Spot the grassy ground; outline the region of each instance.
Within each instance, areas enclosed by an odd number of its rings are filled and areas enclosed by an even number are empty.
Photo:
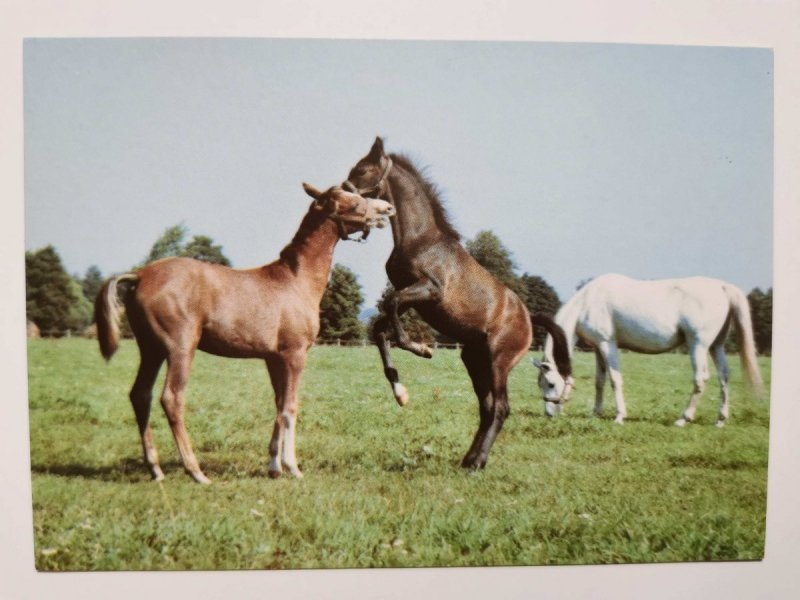
[[[607,402],[607,417],[592,418],[594,358],[589,354],[576,355],[577,388],[566,417],[545,420],[535,385],[535,370],[527,361],[514,369],[510,386],[512,412],[483,472],[465,472],[457,466],[477,426],[477,404],[456,351],[440,349],[429,362],[394,350],[401,377],[413,396],[403,410],[394,403],[375,348],[313,348],[301,389],[298,453],[304,480],[266,478],[267,446],[275,410],[264,366],[258,361],[226,360],[198,353],[189,387],[188,427],[199,461],[214,485],[202,488],[183,473],[170,432],[156,400],[151,420],[167,478],[163,485],[151,482],[143,464],[137,430],[127,396],[139,360],[134,343],[125,342],[110,364],[104,364],[93,342],[74,339],[29,343],[30,424],[36,566],[40,570],[232,569],[561,564],[760,559],[764,549],[769,404],[745,395],[734,356],[731,421],[725,429],[715,429],[718,387],[712,379],[695,423],[681,430],[671,425],[683,409],[691,383],[686,355],[623,355],[629,418],[623,427],[613,425],[613,400]],[[769,359],[762,359],[761,369],[769,383]]]

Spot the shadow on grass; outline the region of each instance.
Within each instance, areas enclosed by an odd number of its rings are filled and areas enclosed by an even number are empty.
[[[148,469],[142,459],[128,458],[111,465],[92,466],[80,464],[32,464],[31,471],[33,475],[48,475],[72,478],[88,479],[106,482],[116,482],[138,483],[152,481]],[[248,468],[232,463],[224,463],[217,461],[209,461],[201,464],[204,473],[211,479],[259,479],[268,477],[266,464],[262,466]],[[191,478],[184,470],[182,463],[175,461],[168,461],[161,464],[162,470],[167,478],[176,477]]]
[[[682,468],[713,469],[726,471],[727,470],[737,471],[742,470],[757,470],[766,469],[767,465],[766,459],[748,460],[737,458],[731,458],[727,459],[718,457],[701,455],[687,455],[669,457],[668,461],[671,467]]]

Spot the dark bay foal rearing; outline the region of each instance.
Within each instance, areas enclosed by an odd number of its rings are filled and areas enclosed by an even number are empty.
[[[167,373],[161,401],[186,470],[199,484],[210,482],[201,470],[194,453],[184,423],[185,390],[194,353],[198,349],[216,355],[235,358],[264,358],[274,390],[277,412],[269,448],[269,476],[278,477],[284,466],[294,477],[301,477],[295,454],[295,431],[298,408],[298,386],[308,352],[319,332],[319,306],[327,284],[336,243],[359,230],[366,236],[371,226],[383,227],[394,210],[386,201],[368,199],[335,186],[323,193],[304,183],[305,191],[314,199],[291,243],[283,249],[278,260],[256,269],[237,270],[188,258],[168,258],[150,263],[138,271],[110,279],[101,288],[94,307],[101,353],[108,361],[119,345],[120,295],[140,351],[141,363],[130,395],[141,437],[145,459],[154,479],[164,479],[149,423],[153,385],[163,362],[167,360]]]
[[[462,460],[462,467],[481,468],[485,466],[491,448],[509,412],[507,381],[510,371],[530,348],[532,338],[532,320],[522,300],[481,266],[460,243],[460,237],[449,221],[433,185],[424,179],[409,160],[401,155],[385,155],[382,140],[377,138],[369,153],[353,167],[343,187],[357,193],[389,200],[397,214],[391,219],[395,246],[386,264],[387,274],[396,291],[387,297],[373,329],[386,373],[396,399],[401,406],[407,402],[408,395],[389,356],[389,333],[393,332],[397,345],[420,356],[431,358],[431,351],[426,345],[411,341],[402,327],[398,316],[413,307],[424,320],[441,333],[463,344],[462,358],[472,382],[479,404],[480,423],[471,446]],[[563,331],[548,317],[536,315],[533,322],[547,330],[554,338],[554,359],[562,376],[567,378],[571,371],[569,353]]]

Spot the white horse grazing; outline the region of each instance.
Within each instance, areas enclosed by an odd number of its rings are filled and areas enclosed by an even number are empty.
[[[716,367],[721,387],[721,401],[717,426],[723,426],[729,415],[729,372],[724,346],[732,321],[736,326],[739,336],[741,362],[747,379],[757,393],[762,393],[763,383],[757,366],[749,305],[746,296],[735,286],[724,281],[702,277],[646,281],[635,280],[618,274],[607,274],[596,278],[579,290],[558,312],[555,319],[567,335],[570,352],[574,347],[578,336],[594,347],[596,358],[596,395],[594,411],[598,416],[602,412],[604,383],[608,373],[615,396],[617,413],[615,423],[622,424],[626,414],[619,360],[619,349],[651,354],[667,352],[674,349],[683,343],[687,344],[694,373],[694,387],[687,407],[675,424],[681,426],[693,420],[699,398],[709,377],[708,354],[710,349]],[[561,398],[545,400],[545,413],[553,417],[568,398],[573,382],[562,380],[549,359],[545,362],[534,361],[540,370],[539,385],[543,392],[562,389]],[[549,336],[545,348],[545,357],[551,357]]]

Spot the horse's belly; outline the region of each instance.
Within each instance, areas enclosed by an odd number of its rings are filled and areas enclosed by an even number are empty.
[[[677,328],[666,331],[638,324],[634,326],[616,326],[616,340],[619,347],[637,352],[654,354],[672,350],[685,341],[683,335]]]

